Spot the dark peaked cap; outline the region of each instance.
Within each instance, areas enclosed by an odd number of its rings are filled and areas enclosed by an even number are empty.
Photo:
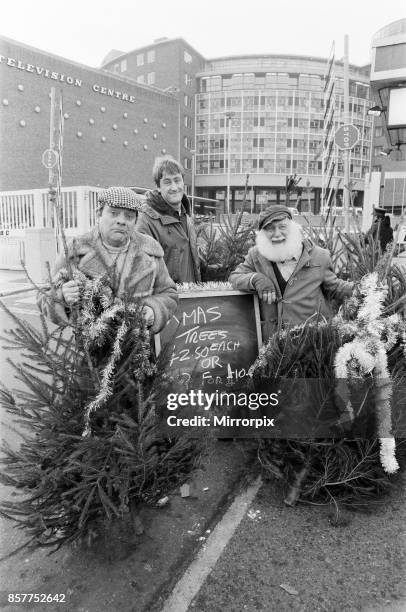
[[[292,219],[292,214],[288,207],[281,205],[275,205],[269,207],[260,213],[259,218],[259,230],[264,229],[273,222],[276,221],[282,220],[286,218]]]
[[[111,207],[122,208],[136,211],[137,212],[141,209],[142,203],[135,192],[128,188],[122,187],[110,187],[99,192],[98,199],[97,210],[99,210],[102,206],[107,205]]]
[[[379,207],[374,207],[374,214],[376,215],[385,216],[386,212],[387,212],[385,208]]]

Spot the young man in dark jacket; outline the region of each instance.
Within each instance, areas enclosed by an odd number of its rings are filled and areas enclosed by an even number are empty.
[[[137,224],[137,230],[154,238],[162,247],[164,251],[164,259],[170,275],[175,282],[200,282],[200,272],[196,233],[190,214],[190,204],[184,190],[184,170],[180,163],[170,156],[156,158],[153,169],[153,176],[157,189],[146,193],[146,202],[142,208]]]

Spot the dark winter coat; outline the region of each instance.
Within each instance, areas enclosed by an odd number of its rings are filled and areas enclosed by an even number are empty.
[[[155,240],[134,230],[131,236],[130,244],[121,270],[115,271],[120,277],[119,286],[115,288],[116,297],[122,297],[125,290],[127,298],[134,300],[140,298],[141,303],[152,308],[155,316],[151,331],[155,334],[162,329],[177,307],[178,298],[175,285],[168,273],[163,257],[163,251],[161,247]],[[105,276],[110,272],[110,276],[107,282],[111,287],[114,283],[114,270],[102,243],[97,227],[90,232],[77,238],[68,248],[70,262],[90,279]],[[64,306],[61,287],[56,293],[56,301],[51,298],[50,294],[39,294],[38,303],[41,311],[54,322],[60,325],[67,324],[69,320],[69,309]],[[66,267],[66,258],[62,255],[57,260],[53,270],[54,279],[59,270]]]
[[[380,217],[375,219],[370,229],[367,234],[367,244],[368,242],[368,237],[370,234],[375,242],[377,237],[378,235],[380,247],[382,251],[386,251],[386,247],[389,242],[393,241],[393,230],[390,224],[390,220],[389,216],[384,218]]]
[[[278,325],[297,325],[302,324],[317,313],[327,318],[331,316],[331,310],[326,298],[336,298],[341,299],[352,294],[352,283],[338,279],[333,270],[330,254],[327,250],[314,245],[308,241],[304,241],[304,248],[293,273],[288,281],[282,297],[271,261],[261,254],[257,246],[251,248],[246,256],[245,261],[238,266],[229,279],[235,289],[250,292],[255,292],[252,282],[252,278],[255,273],[261,273],[271,280],[275,288],[277,303],[269,304],[260,299],[260,311],[263,336],[264,342],[278,329]]]
[[[380,226],[379,237],[380,244],[382,251],[385,251],[388,244],[393,241],[393,230],[390,224],[390,218],[386,216]]]
[[[190,207],[187,195],[183,196],[182,202],[184,218],[184,225],[176,212],[165,201],[157,190],[146,193],[147,201],[138,217],[136,228],[139,232],[150,235],[162,246],[164,253],[164,259],[171,277],[176,282],[197,282],[201,280],[199,259],[197,249],[197,240],[193,222],[189,214]]]

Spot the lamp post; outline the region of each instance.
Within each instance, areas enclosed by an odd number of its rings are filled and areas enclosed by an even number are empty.
[[[233,112],[226,113],[227,122],[227,137],[228,141],[227,154],[227,197],[226,195],[227,203],[226,210],[229,215],[230,211],[230,194],[231,188],[230,190],[231,174],[231,120],[234,114]]]

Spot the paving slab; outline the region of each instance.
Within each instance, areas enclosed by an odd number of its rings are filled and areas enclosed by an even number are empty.
[[[66,593],[66,603],[62,608],[60,604],[46,604],[46,610],[50,612],[62,609],[66,612],[150,612],[155,602],[160,601],[183,572],[204,540],[234,496],[236,489],[247,471],[249,463],[248,455],[232,442],[212,440],[209,445],[202,461],[202,467],[190,481],[192,495],[182,498],[179,488],[169,495],[169,504],[161,508],[142,507],[139,512],[144,532],[138,535],[124,523],[111,531],[108,540],[94,544],[90,549],[69,547],[50,555],[42,549],[31,553],[22,552],[0,564],[0,582],[2,586],[0,609],[6,612],[14,612],[20,609],[41,611],[40,604],[19,606],[6,604],[5,592]],[[17,535],[10,522],[2,520],[2,555],[6,554],[23,541],[22,534]]]

